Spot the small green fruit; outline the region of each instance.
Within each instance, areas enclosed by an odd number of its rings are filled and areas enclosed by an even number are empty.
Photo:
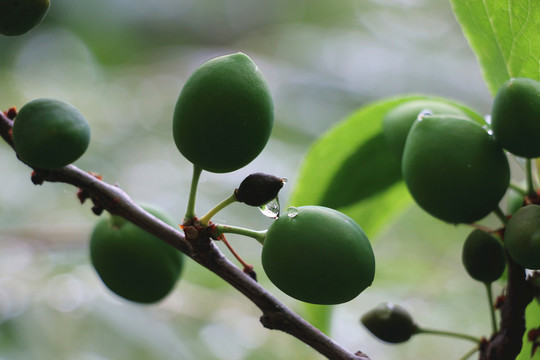
[[[36,99],[24,105],[16,116],[13,127],[13,139],[16,151],[22,161],[35,168],[50,169],[60,168],[69,164],[78,159],[87,150],[90,139],[90,128],[86,120],[76,108],[65,102],[52,99]]]
[[[409,313],[401,306],[390,303],[383,303],[364,314],[361,318],[362,324],[379,339],[391,343],[400,343],[408,341],[417,331],[417,327]]]
[[[506,264],[506,259],[504,249],[500,241],[490,234],[479,229],[474,229],[468,236],[464,244],[462,251],[462,262],[468,274],[475,280],[486,283],[490,283],[499,279],[503,274]]]
[[[234,171],[246,165],[259,155],[267,143],[272,129],[274,116],[273,103],[269,89],[263,76],[256,64],[242,52],[215,58],[203,64],[189,77],[180,94],[174,111],[173,122],[173,134],[176,145],[181,153],[195,165],[210,172],[221,173]]]
[[[0,34],[11,36],[21,35],[29,31],[40,23],[48,10],[50,4],[48,0],[0,0]]]
[[[463,117],[467,117],[466,111],[456,106],[443,101],[432,99],[419,99],[402,103],[390,110],[383,118],[383,135],[389,147],[396,156],[398,160],[401,160],[407,136],[414,122],[422,112],[426,111],[434,115],[457,115]]]
[[[505,149],[515,155],[527,158],[533,158],[540,157],[540,82],[532,79],[524,78],[513,78],[503,84],[495,96],[492,108],[492,128],[495,140]]]
[[[268,277],[277,287],[290,296],[306,302],[318,304],[337,304],[346,302],[354,298],[373,283],[375,268],[375,259],[369,239],[359,225],[343,213],[329,208],[318,206],[303,206],[297,208],[291,207],[270,226],[262,249],[262,265]]]
[[[420,207],[435,217],[450,223],[470,223],[482,219],[497,207],[509,184],[510,174],[508,161],[502,149],[480,125],[465,119],[447,116],[427,116],[415,122],[407,139],[402,160],[402,171],[405,182],[411,194]]]
[[[509,216],[513,214],[523,206],[524,202],[524,196],[520,193],[514,190],[510,189],[507,194],[506,201],[506,212]]]
[[[128,221],[117,216],[101,219],[95,226],[90,239],[90,256],[91,262],[104,284],[114,293],[128,300],[141,303],[154,303],[161,300],[170,293],[179,278],[183,265],[183,254],[154,236]],[[174,222],[161,210],[146,206],[145,210],[172,226],[175,226]]]
[[[540,205],[527,205],[518,210],[510,219],[507,224],[504,235],[504,243],[510,255],[515,262],[526,268],[534,270],[540,270]]]

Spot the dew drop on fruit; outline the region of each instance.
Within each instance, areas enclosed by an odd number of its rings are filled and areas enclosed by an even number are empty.
[[[259,207],[259,209],[261,213],[270,218],[274,218],[275,219],[279,217],[280,211],[280,206],[279,199],[277,196],[276,198],[269,202]]]
[[[299,210],[295,207],[290,207],[287,209],[287,213],[288,217],[293,218],[297,216],[299,212]]]
[[[425,109],[418,114],[417,119],[419,121],[420,121],[426,116],[434,115],[433,114],[433,112],[431,110]]]

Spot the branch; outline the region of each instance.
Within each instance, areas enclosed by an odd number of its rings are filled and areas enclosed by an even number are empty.
[[[505,297],[501,306],[501,317],[500,330],[486,343],[481,352],[480,360],[499,360],[516,359],[522,348],[522,340],[526,329],[525,324],[525,310],[527,306],[533,299],[534,293],[531,285],[526,276],[525,269],[513,261],[510,256],[507,256],[508,264],[508,278]]]
[[[84,194],[80,201],[90,198],[94,203],[94,212],[99,213],[103,210],[107,210],[112,214],[120,216],[126,219],[171,245],[223,279],[243,294],[262,311],[261,322],[268,329],[280,330],[297,338],[330,359],[369,360],[367,356],[360,352],[353,354],[328,337],[301,317],[288,308],[250,277],[228,260],[213,242],[206,231],[198,232],[195,237],[187,239],[183,232],[168,225],[144,210],[138,205],[119,187],[108,184],[90,173],[84,172],[72,164],[57,170],[34,169],[32,180],[36,185],[45,182],[57,182],[70,184],[80,189]],[[13,149],[12,131],[14,111],[5,113],[0,112],[0,135]]]

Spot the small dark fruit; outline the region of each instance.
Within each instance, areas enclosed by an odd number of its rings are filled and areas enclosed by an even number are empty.
[[[247,176],[241,183],[239,187],[235,191],[235,195],[237,200],[251,206],[261,206],[271,201],[277,197],[279,192],[283,186],[285,181],[284,179],[272,175],[261,173],[254,173]]]
[[[381,340],[391,343],[400,343],[408,341],[417,331],[417,327],[414,322],[410,314],[402,307],[398,305],[390,303],[383,303],[364,314],[361,318],[361,323],[372,333]]]
[[[464,243],[462,251],[462,262],[468,274],[475,280],[486,283],[490,283],[499,279],[502,275],[506,266],[506,257],[502,243],[492,235],[480,229],[475,229],[469,234]]]

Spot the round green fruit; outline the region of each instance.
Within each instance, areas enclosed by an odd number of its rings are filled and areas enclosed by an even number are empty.
[[[184,261],[182,253],[134,224],[117,216],[113,216],[100,220],[95,226],[90,239],[90,257],[92,265],[105,285],[114,293],[125,299],[140,303],[154,303],[159,301],[169,294],[177,282],[181,273]],[[145,210],[172,226],[176,226],[169,216],[158,209],[146,206]]]
[[[505,149],[517,156],[528,158],[533,158],[540,157],[540,82],[532,79],[524,78],[513,78],[502,85],[495,96],[492,108],[492,128],[495,140]]]
[[[0,34],[11,36],[21,35],[29,31],[41,22],[49,8],[49,0],[0,0]]]
[[[401,160],[407,136],[414,122],[422,112],[427,112],[434,115],[457,115],[463,117],[468,117],[467,113],[461,108],[444,101],[432,99],[419,99],[402,103],[391,109],[383,118],[383,135],[391,151],[396,155],[397,159]]]
[[[481,126],[466,119],[447,116],[426,116],[414,123],[406,142],[402,162],[402,172],[406,185],[417,204],[434,217],[450,223],[471,223],[481,219],[494,210],[505,193],[509,184],[510,174],[508,161],[503,150]]]
[[[518,210],[510,219],[507,224],[504,235],[504,243],[510,255],[515,262],[526,268],[534,270],[540,270],[540,205],[527,205]]]
[[[245,166],[258,156],[267,143],[273,126],[274,116],[273,103],[268,86],[260,70],[248,56],[242,53],[236,53],[215,58],[203,64],[189,77],[181,91],[173,114],[173,135],[177,148],[193,164],[207,171],[218,173],[230,172]]]
[[[490,283],[499,279],[503,274],[506,264],[506,258],[503,246],[499,240],[490,234],[479,229],[475,229],[469,234],[464,243],[462,251],[462,262],[468,274],[475,280],[486,283]]]
[[[391,343],[400,343],[405,342],[410,339],[412,335],[416,333],[418,329],[411,316],[404,308],[398,305],[390,303],[383,303],[364,314],[361,318],[362,324],[374,335],[381,340]]]
[[[375,270],[375,259],[369,239],[359,225],[349,217],[339,211],[319,206],[303,206],[298,208],[290,207],[287,212],[274,221],[268,230],[262,250],[262,264],[265,272],[274,285],[290,296],[302,301],[318,304],[339,304],[353,299],[372,283]]]
[[[86,120],[76,108],[65,102],[53,99],[36,99],[24,105],[16,116],[13,127],[13,139],[16,151],[20,159],[32,167],[46,169],[54,169],[63,167],[78,159],[87,150],[90,139],[90,128]]]

